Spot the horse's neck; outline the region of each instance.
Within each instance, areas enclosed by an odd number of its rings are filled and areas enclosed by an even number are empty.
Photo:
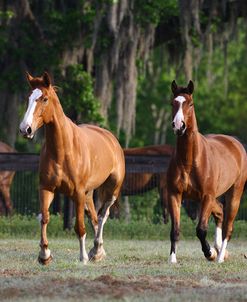
[[[49,123],[45,125],[45,138],[46,150],[50,153],[52,154],[52,158],[53,158],[58,162],[62,161],[66,152],[67,149],[71,149],[71,146],[69,145],[69,141],[71,138],[71,133],[69,133],[70,127],[69,119],[68,119],[64,113],[60,103],[57,101],[58,102],[54,102],[54,108],[55,106],[52,116],[52,121]]]
[[[191,127],[187,129],[185,134],[182,136],[177,138],[176,155],[178,162],[179,162],[188,169],[189,169],[194,166],[194,162],[197,158],[198,152],[199,154],[201,136],[198,130],[196,119],[194,114]]]

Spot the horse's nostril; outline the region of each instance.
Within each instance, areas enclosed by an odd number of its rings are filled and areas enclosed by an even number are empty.
[[[29,136],[32,132],[32,131],[31,127],[28,127],[26,131],[28,135],[29,133]]]
[[[175,125],[175,122],[172,122],[172,126],[174,129]]]
[[[185,124],[186,123],[182,122],[182,125],[181,129],[184,130],[185,128]]]

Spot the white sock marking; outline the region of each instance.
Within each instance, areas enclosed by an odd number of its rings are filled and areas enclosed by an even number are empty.
[[[219,252],[222,245],[222,229],[220,227],[216,226],[215,233],[215,239],[214,246]]]
[[[224,239],[223,243],[222,244],[220,252],[218,258],[218,263],[220,263],[224,262],[225,254],[226,252],[227,242],[228,244],[227,239]]]
[[[48,259],[51,255],[51,251],[47,248],[48,249],[41,249],[39,254],[40,258],[44,260]]]
[[[176,255],[173,251],[172,254],[170,256],[170,263],[177,263]]]
[[[80,246],[80,261],[84,262],[82,263],[85,264],[88,262],[88,255],[86,251],[85,242],[86,238],[86,234],[84,234],[83,237],[82,236],[79,240]]]

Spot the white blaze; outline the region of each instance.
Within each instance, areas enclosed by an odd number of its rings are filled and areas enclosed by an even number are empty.
[[[186,100],[185,97],[181,96],[179,96],[175,98],[175,101],[177,101],[181,104],[179,104],[179,109],[176,114],[173,120],[176,129],[180,129],[182,125],[183,120],[184,122],[184,117],[182,107],[183,102],[187,101]]]
[[[29,101],[27,110],[24,116],[23,120],[20,125],[21,130],[25,131],[28,128],[26,127],[31,127],[33,120],[33,116],[37,102],[36,101],[42,96],[42,92],[40,89],[36,88],[36,90],[35,88],[29,98]]]

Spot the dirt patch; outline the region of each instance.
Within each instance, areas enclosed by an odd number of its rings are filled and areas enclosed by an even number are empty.
[[[14,269],[4,269],[0,270],[0,276],[4,276],[8,277],[10,276],[17,277],[30,276],[30,272],[28,271],[21,271]]]
[[[121,299],[127,296],[144,296],[146,293],[149,294],[153,292],[157,294],[163,292],[168,288],[174,288],[174,290],[180,290],[188,287],[200,287],[199,283],[181,280],[173,280],[164,276],[155,277],[149,276],[141,276],[135,277],[129,276],[125,279],[121,279],[113,277],[110,275],[103,275],[93,280],[85,279],[70,279],[66,280],[54,279],[47,279],[37,283],[31,283],[35,277],[29,279],[24,273],[19,280],[16,287],[0,288],[1,299],[7,299],[40,297],[53,298],[61,297],[63,299],[93,299],[101,297],[110,297],[113,299]],[[15,271],[6,271],[5,274],[9,276],[13,275]]]

